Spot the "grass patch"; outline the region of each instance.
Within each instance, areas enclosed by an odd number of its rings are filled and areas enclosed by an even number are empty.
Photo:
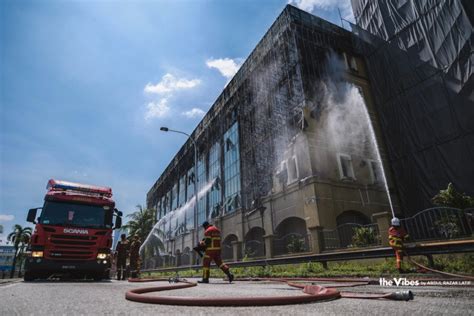
[[[385,258],[387,259],[335,262],[328,262],[328,269],[324,269],[321,263],[313,262],[297,264],[248,267],[235,267],[231,268],[232,273],[237,277],[367,277],[396,276],[399,274],[396,267],[394,258]],[[440,255],[434,256],[435,266],[436,269],[447,272],[474,275],[474,254],[458,254],[454,255]],[[178,272],[181,277],[201,277],[202,271],[190,269]],[[170,277],[175,275],[175,272],[153,272],[143,274],[144,277]],[[211,269],[211,277],[223,277],[224,275],[220,269]],[[424,257],[413,257],[414,260],[422,264],[427,265],[429,261]],[[414,268],[405,258],[403,266],[404,269],[410,269]]]

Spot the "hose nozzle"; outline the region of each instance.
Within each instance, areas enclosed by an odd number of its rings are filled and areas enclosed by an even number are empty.
[[[394,300],[408,301],[414,299],[414,295],[412,291],[408,290],[404,290],[406,291],[399,291],[391,293],[386,298]]]

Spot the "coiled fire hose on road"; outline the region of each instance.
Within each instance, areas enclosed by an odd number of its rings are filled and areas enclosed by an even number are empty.
[[[338,287],[351,287],[355,286],[368,285],[369,281],[363,279],[358,281],[351,279],[329,279],[334,282],[346,282],[350,280],[354,283],[348,283],[337,285],[325,286],[310,284],[295,283],[298,281],[321,281],[321,278],[296,278],[292,279],[282,278],[259,278],[260,281],[284,282],[290,286],[303,289],[304,295],[280,296],[238,297],[209,297],[169,296],[143,295],[147,293],[182,289],[197,286],[197,283],[176,278],[173,282],[180,283],[156,287],[139,288],[127,291],[125,298],[129,300],[144,303],[171,305],[200,306],[259,306],[282,305],[297,304],[331,300],[338,299],[342,297],[349,298],[402,300],[408,301],[413,299],[413,293],[410,291],[402,291],[390,293],[367,293],[341,292],[336,289]],[[129,279],[130,282],[142,282],[163,281],[168,279]]]

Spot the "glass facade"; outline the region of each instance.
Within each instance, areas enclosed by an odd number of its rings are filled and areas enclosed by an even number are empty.
[[[211,189],[209,193],[209,199],[208,212],[210,216],[214,217],[218,215],[219,208],[221,201],[221,193],[220,156],[221,150],[220,143],[218,142],[211,147],[209,154],[209,180],[215,182]]]
[[[224,213],[228,213],[233,211],[240,206],[240,191],[241,187],[240,178],[240,158],[239,145],[238,124],[236,121],[226,132],[224,135],[224,168],[225,190]]]
[[[206,210],[206,204],[207,198],[205,193],[201,195],[199,195],[199,193],[207,184],[206,169],[206,165],[205,156],[198,161],[197,169],[198,177],[198,223],[199,225],[205,221],[207,217]]]

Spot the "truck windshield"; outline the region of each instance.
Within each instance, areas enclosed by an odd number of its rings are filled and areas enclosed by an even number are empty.
[[[111,228],[111,223],[106,223],[106,218],[111,218],[111,216],[106,216],[108,212],[112,211],[109,206],[102,206],[78,204],[58,202],[45,201],[39,222],[42,224],[60,226],[68,226],[90,228]]]

